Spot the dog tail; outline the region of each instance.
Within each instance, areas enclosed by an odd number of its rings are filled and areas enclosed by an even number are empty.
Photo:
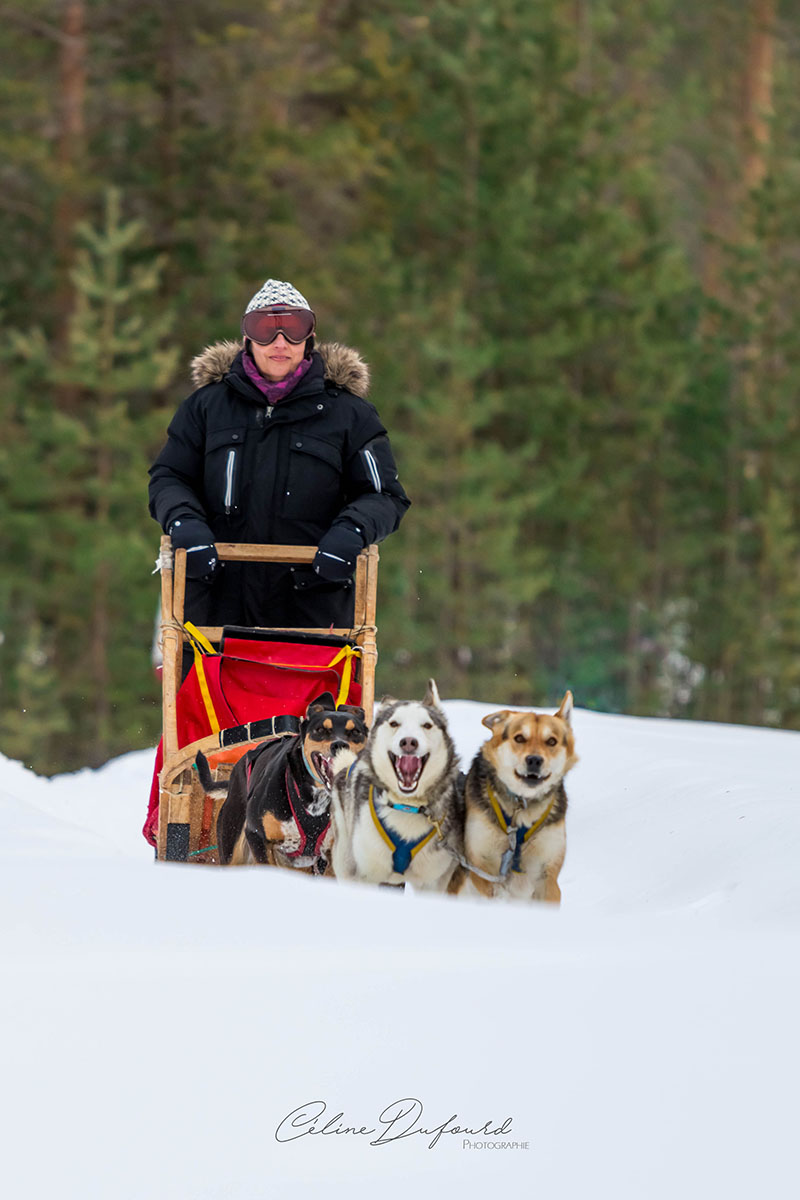
[[[201,784],[206,794],[213,797],[227,796],[229,786],[228,781],[222,781],[218,782],[213,779],[208,761],[202,752],[198,751],[195,761],[195,764]]]

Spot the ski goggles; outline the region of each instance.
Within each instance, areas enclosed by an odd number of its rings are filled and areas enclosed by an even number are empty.
[[[281,332],[288,342],[295,344],[303,342],[313,333],[315,326],[315,315],[311,310],[286,307],[281,310],[254,310],[244,315],[241,325],[244,336],[261,345],[269,345]]]

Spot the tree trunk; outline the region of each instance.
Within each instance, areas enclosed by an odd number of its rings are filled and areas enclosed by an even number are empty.
[[[760,425],[759,398],[762,321],[759,311],[760,285],[733,286],[726,279],[726,262],[736,269],[742,249],[755,249],[754,195],[767,173],[772,102],[776,0],[748,0],[745,13],[734,26],[730,9],[716,5],[711,18],[712,48],[710,76],[718,80],[712,122],[713,143],[708,176],[707,226],[713,238],[704,263],[703,279],[706,295],[725,304],[736,343],[730,348],[731,380],[728,404],[725,482],[726,503],[722,576],[724,641],[717,666],[719,688],[714,716],[717,720],[743,719],[741,691],[748,687],[743,661],[748,653],[746,644],[768,618],[769,595],[759,592],[752,600],[749,638],[742,623],[741,591],[761,551],[743,547],[743,530],[750,510],[744,506],[742,483],[750,430]],[[705,320],[704,333],[713,337],[719,321],[717,317]],[[755,457],[747,462],[749,472],[761,469]],[[733,604],[733,616],[726,622],[726,604]],[[741,30],[739,42],[730,43],[734,29]]]
[[[743,151],[743,185],[747,194],[761,184],[766,172],[766,161],[770,135],[769,120],[772,110],[773,67],[774,59],[774,29],[776,13],[776,0],[750,0],[750,27],[744,76]]]
[[[767,173],[772,105],[774,46],[775,0],[751,0],[750,25],[743,82],[744,107],[741,133],[742,147],[742,243],[754,243],[757,237],[753,197]],[[744,428],[758,430],[764,423],[764,319],[761,302],[764,287],[758,282],[746,289],[743,299],[747,312],[749,336],[740,354]],[[758,529],[757,572],[760,583],[757,592],[754,632],[759,645],[764,646],[770,642],[775,600],[775,583],[769,560],[770,531],[765,525],[770,487],[770,451],[767,443],[747,465],[758,476],[759,500],[756,521]],[[745,715],[748,720],[762,723],[768,695],[750,679],[746,691],[750,697],[751,711]]]
[[[179,130],[178,91],[179,13],[175,5],[167,4],[162,9],[161,16],[163,33],[156,71],[156,85],[160,106],[157,146],[160,181],[159,198],[161,217],[157,240],[159,244],[167,253],[166,265],[162,278],[162,291],[169,296],[178,290],[178,275],[180,268],[173,251],[179,207]]]
[[[94,697],[95,729],[91,753],[92,766],[101,766],[107,759],[110,752],[111,728],[111,679],[109,653],[112,636],[110,615],[111,565],[104,556],[96,563],[92,585],[92,623],[90,648]],[[110,523],[110,491],[113,468],[110,447],[100,445],[97,454],[97,464],[99,488],[96,521],[98,530],[105,533]]]
[[[56,301],[54,343],[56,359],[63,360],[68,352],[69,319],[73,310],[75,294],[70,275],[74,259],[74,228],[82,212],[82,186],[85,151],[86,37],[84,0],[64,0],[61,11],[58,66],[59,88],[57,114],[57,193],[54,214],[53,238],[56,264]],[[58,407],[70,408],[74,406],[76,392],[73,388],[62,385],[57,391]]]

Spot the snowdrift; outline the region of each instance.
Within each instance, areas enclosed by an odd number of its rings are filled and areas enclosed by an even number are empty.
[[[509,1185],[532,1196],[657,1198],[794,1194],[797,1109],[800,895],[797,733],[610,716],[579,711],[574,716],[580,764],[569,776],[568,855],[561,877],[563,907],[497,905],[394,893],[256,868],[226,871],[155,862],[140,836],[153,752],[132,753],[97,770],[44,781],[14,762],[0,760],[3,838],[2,1124],[9,1195],[20,1197],[176,1198],[297,1196],[439,1196],[446,1186],[469,1198]],[[465,767],[483,738],[480,717],[504,705],[451,701],[445,706]]]

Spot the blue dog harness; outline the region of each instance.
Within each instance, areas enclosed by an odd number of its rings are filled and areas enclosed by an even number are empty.
[[[410,865],[415,855],[429,842],[436,832],[434,827],[428,833],[413,841],[404,839],[395,833],[390,833],[383,824],[377,812],[374,801],[374,787],[370,784],[369,791],[369,806],[375,825],[384,841],[392,851],[392,862],[394,871],[399,874],[404,874]],[[390,805],[404,811],[420,812],[411,806]]]

